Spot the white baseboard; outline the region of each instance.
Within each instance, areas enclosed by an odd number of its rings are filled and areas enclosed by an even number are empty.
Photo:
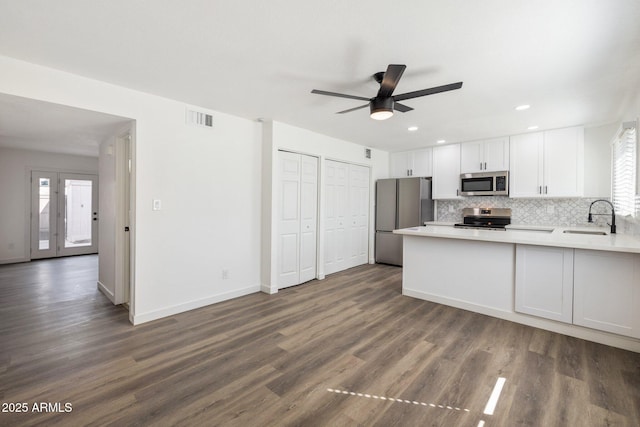
[[[108,289],[104,284],[99,281],[98,280],[97,285],[98,289],[113,303],[115,304],[115,294]]]
[[[11,258],[0,260],[0,264],[8,264],[17,263],[30,262],[31,260],[30,258],[26,258],[23,257],[19,258]]]
[[[278,292],[278,289],[272,289],[269,285],[263,284],[260,287],[260,291],[267,294],[274,294]]]
[[[640,353],[640,340],[615,334],[595,330],[576,325],[559,322],[519,313],[512,311],[506,311],[449,298],[409,289],[403,288],[403,295],[433,302],[486,315],[558,333],[635,352]]]
[[[260,284],[229,292],[216,295],[202,299],[188,302],[145,313],[134,315],[132,321],[133,325],[137,325],[177,314],[196,309],[220,302],[258,292],[261,290]]]

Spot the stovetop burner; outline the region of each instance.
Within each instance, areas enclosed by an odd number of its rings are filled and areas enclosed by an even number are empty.
[[[463,208],[463,223],[454,224],[454,227],[461,228],[469,228],[491,230],[505,230],[505,227],[511,223],[511,209],[505,208]]]

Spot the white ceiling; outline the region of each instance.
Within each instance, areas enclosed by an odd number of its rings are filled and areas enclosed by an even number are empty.
[[[394,2],[377,0],[327,0],[316,2],[295,0],[231,1],[209,0],[112,0],[103,2],[80,0],[0,0],[0,54],[9,56],[247,118],[272,119],[364,145],[392,151],[433,144],[440,139],[455,142],[527,132],[527,126],[536,125],[543,129],[583,124],[596,125],[619,120],[640,91],[640,2],[636,0],[482,0],[407,0]],[[358,101],[310,94],[312,88],[372,97],[379,87],[370,76],[391,63],[407,64],[407,69],[395,93],[402,93],[459,81],[465,82],[462,89],[403,102],[416,110],[398,114],[383,123],[369,119],[367,108],[343,115],[333,113],[362,104]],[[514,106],[530,103],[531,109],[516,113]],[[419,127],[418,132],[406,132],[411,124]]]
[[[0,146],[97,157],[99,153],[99,144],[123,129],[130,119],[61,105],[4,94],[0,94]]]

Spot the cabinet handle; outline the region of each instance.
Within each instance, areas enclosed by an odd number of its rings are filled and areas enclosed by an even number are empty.
[[[546,185],[545,185],[544,189],[544,193],[547,194],[548,191],[546,190],[548,189]]]
[[[484,169],[483,168],[483,165],[481,161],[480,163],[480,170]]]
[[[459,189],[456,189],[456,196],[459,196]]]
[[[539,186],[539,192],[537,193],[542,194],[542,186]]]
[[[484,170],[487,170],[487,164],[488,163],[484,162]]]

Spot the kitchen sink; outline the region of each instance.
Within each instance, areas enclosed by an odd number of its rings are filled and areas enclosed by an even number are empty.
[[[563,233],[572,234],[594,235],[606,235],[609,234],[603,231],[587,230],[564,230]]]

